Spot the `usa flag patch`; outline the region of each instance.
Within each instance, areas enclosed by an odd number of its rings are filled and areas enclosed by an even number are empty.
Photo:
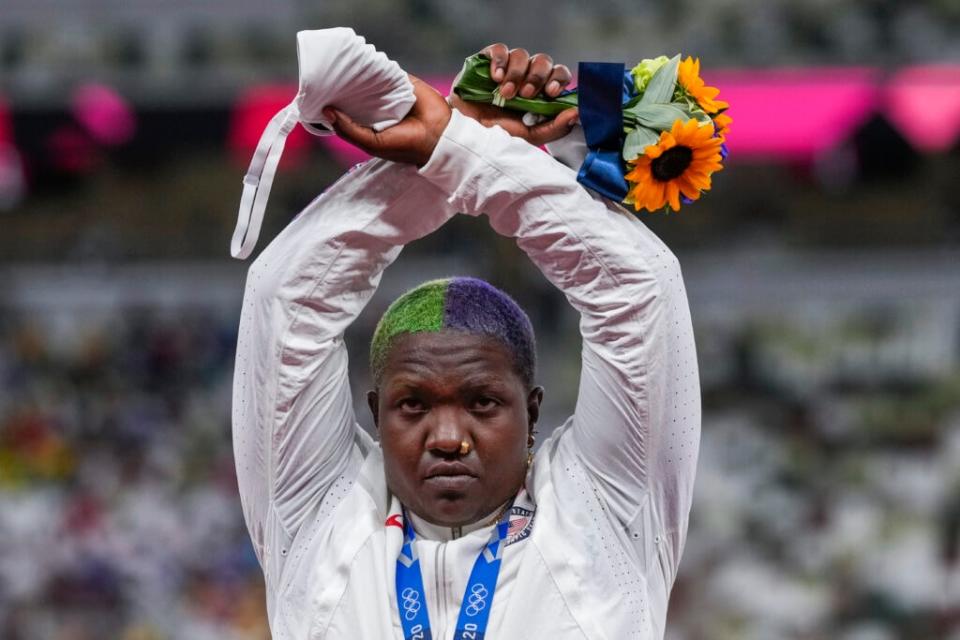
[[[535,517],[535,511],[529,510],[519,506],[513,506],[510,514],[507,535],[505,545],[507,546],[525,539],[530,535]]]

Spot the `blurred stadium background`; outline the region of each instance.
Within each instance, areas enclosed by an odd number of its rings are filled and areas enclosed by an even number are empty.
[[[676,215],[642,215],[682,258],[696,327],[704,397],[703,443],[690,535],[670,611],[670,640],[960,640],[960,133],[960,5],[954,0],[802,0],[473,2],[465,0],[271,1],[1,0],[0,34],[0,639],[256,640],[267,637],[261,575],[242,524],[229,433],[232,362],[245,266],[226,257],[244,170],[265,121],[295,94],[295,31],[350,25],[412,71],[447,84],[465,56],[496,40],[551,54],[568,65],[587,59],[632,61],[675,50],[703,58],[706,77],[732,104],[731,160],[706,198]],[[531,313],[539,335],[542,379],[547,389],[545,426],[562,422],[575,396],[580,351],[575,316],[513,246],[490,232],[482,220],[459,220],[405,251],[350,337],[355,391],[368,387],[364,351],[374,322],[393,296],[423,279],[448,274],[479,274],[511,292]],[[261,245],[358,157],[350,149],[319,142],[302,131],[292,137],[273,194]]]

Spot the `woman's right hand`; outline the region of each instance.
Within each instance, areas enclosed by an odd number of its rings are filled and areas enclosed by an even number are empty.
[[[408,115],[400,122],[379,132],[354,122],[347,114],[333,107],[323,109],[338,135],[371,155],[397,162],[412,163],[422,167],[429,159],[450,118],[451,108],[439,92],[417,77],[410,75],[416,101]]]

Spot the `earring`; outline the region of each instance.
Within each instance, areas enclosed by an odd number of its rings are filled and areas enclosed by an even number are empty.
[[[528,471],[532,464],[534,456],[533,449],[535,442],[535,435],[537,431],[534,427],[530,432],[528,436],[528,444],[527,467]]]

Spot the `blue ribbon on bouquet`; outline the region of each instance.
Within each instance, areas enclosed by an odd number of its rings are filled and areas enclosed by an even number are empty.
[[[624,104],[637,94],[632,76],[622,63],[580,62],[578,70],[578,99],[579,117],[589,151],[580,168],[577,179],[580,183],[606,197],[619,202],[625,198],[629,189],[625,176],[626,166],[622,158],[622,151],[624,140],[622,111]]]

